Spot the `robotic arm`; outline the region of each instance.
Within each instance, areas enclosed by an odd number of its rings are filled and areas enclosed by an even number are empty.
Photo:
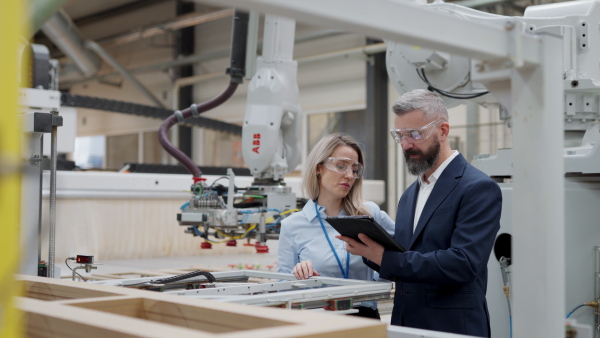
[[[597,101],[600,94],[600,70],[596,61],[600,58],[600,46],[595,43],[600,37],[600,32],[592,27],[592,23],[600,21],[600,1],[571,1],[527,7],[523,17],[509,17],[481,12],[458,5],[440,2],[424,5],[435,11],[439,11],[463,20],[503,26],[507,31],[518,30],[530,34],[554,34],[562,37],[564,46],[563,82],[565,99],[564,115],[565,131],[565,168],[567,173],[600,173],[600,128],[597,122],[600,118],[600,106]],[[510,127],[512,115],[510,88],[496,81],[495,76],[481,76],[486,73],[500,73],[514,66],[512,62],[490,63],[406,44],[386,40],[387,48],[387,68],[391,81],[400,93],[419,88],[428,88],[439,93],[449,108],[458,105],[465,98],[484,105],[500,104],[500,117]],[[492,176],[511,176],[511,166],[503,163],[506,159],[511,160],[510,150],[505,150],[497,156],[483,155],[472,164]],[[487,93],[487,89],[494,93]]]
[[[295,21],[281,17],[267,15],[265,19],[265,26],[263,55],[257,59],[257,71],[249,84],[247,106],[242,133],[242,150],[244,159],[255,179],[255,184],[271,184],[282,180],[283,176],[290,171],[294,170],[300,159],[301,149],[299,141],[300,133],[300,108],[298,104],[298,88],[296,80],[297,68],[297,63],[292,60],[295,26]]]
[[[228,241],[228,245],[235,245],[235,239],[248,239],[251,234],[256,233],[256,252],[269,252],[265,242],[268,238],[278,238],[278,225],[281,220],[296,209],[296,196],[283,181],[284,175],[293,170],[299,162],[301,154],[300,137],[300,108],[298,104],[298,87],[296,81],[297,63],[292,60],[294,42],[295,20],[266,14],[264,31],[263,54],[257,60],[257,70],[249,84],[247,106],[242,128],[242,151],[244,159],[254,177],[254,181],[251,186],[243,189],[243,194],[237,194],[235,187],[235,176],[232,170],[228,170],[229,189],[214,185],[206,186],[203,181],[196,182],[192,188],[192,197],[178,216],[179,225],[189,226],[187,232],[205,238],[202,248],[210,248],[212,243],[222,242],[208,239],[209,235]]]

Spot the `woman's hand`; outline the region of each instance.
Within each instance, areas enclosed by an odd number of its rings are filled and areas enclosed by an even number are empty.
[[[312,263],[310,260],[306,260],[299,263],[294,267],[292,271],[296,278],[299,279],[307,279],[313,276],[320,276],[320,275],[317,271],[313,269]]]

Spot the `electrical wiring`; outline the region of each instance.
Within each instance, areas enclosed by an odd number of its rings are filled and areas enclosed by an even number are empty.
[[[575,307],[568,313],[566,317],[567,319],[577,310],[582,307],[586,305],[587,304],[580,304]]]
[[[246,217],[238,224],[242,224],[246,223],[246,222],[250,216],[250,214],[246,214]]]
[[[272,216],[265,220],[266,228],[274,228],[278,232],[275,226],[279,224],[283,218],[282,216],[295,212],[299,211],[299,209],[293,209],[281,212],[277,209],[268,208],[270,209],[261,209],[239,210],[238,212],[246,215],[245,219],[239,223],[244,224],[252,213],[259,213],[265,211],[274,211],[278,212],[278,215]],[[244,233],[240,235],[234,236],[227,234],[216,228],[215,227],[215,232],[228,239],[221,241],[215,241],[205,238],[206,241],[213,244],[217,244],[226,242],[230,240],[244,239],[252,232],[256,230],[258,224],[254,224],[247,229]],[[197,236],[203,237],[204,236],[197,227],[192,227]]]
[[[254,225],[247,229],[247,230],[244,234],[237,236],[232,236],[224,233],[217,229],[215,229],[216,232],[225,237],[227,237],[231,239],[242,239],[246,237],[250,232],[256,228],[256,225]]]
[[[68,268],[72,271],[74,270],[69,266],[68,261],[69,260],[75,260],[75,257],[69,257],[65,259],[65,263]],[[87,282],[87,279],[82,276],[82,275],[77,272],[74,272],[85,282]]]
[[[485,95],[489,93],[489,91],[474,93],[462,94],[464,93],[453,93],[449,92],[439,89],[432,85],[430,81],[428,80],[423,67],[415,69],[422,81],[428,85],[428,90],[437,92],[441,95],[452,98],[457,99],[471,99],[479,97]]]
[[[221,180],[222,179],[228,179],[229,181],[229,177],[227,176],[222,176],[218,178],[214,181],[212,183],[209,187],[209,189],[213,187],[217,181]]]
[[[510,333],[509,337],[512,338],[512,313],[510,300],[511,299],[507,298],[508,307],[509,315],[509,327]]]
[[[299,209],[292,209],[290,210],[285,211],[279,214],[283,215],[287,215],[286,214],[299,211]]]
[[[197,227],[193,226],[191,227],[197,236],[205,238],[204,239],[205,241],[210,243],[213,244],[218,244],[227,242],[229,240],[219,241],[214,241],[207,238],[202,237],[205,236],[201,233]]]

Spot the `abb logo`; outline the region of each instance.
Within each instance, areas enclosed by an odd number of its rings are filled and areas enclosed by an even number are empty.
[[[252,145],[256,147],[252,147],[252,151],[258,154],[259,154],[260,143],[261,135],[262,134],[258,133],[253,135]]]

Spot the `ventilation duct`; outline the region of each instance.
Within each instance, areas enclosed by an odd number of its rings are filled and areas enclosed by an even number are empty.
[[[101,59],[91,51],[85,47],[84,40],[79,31],[68,16],[63,10],[59,10],[56,14],[51,17],[41,28],[43,33],[68,57],[73,61],[81,73],[85,76],[89,76],[95,74],[98,70],[101,64]]]

